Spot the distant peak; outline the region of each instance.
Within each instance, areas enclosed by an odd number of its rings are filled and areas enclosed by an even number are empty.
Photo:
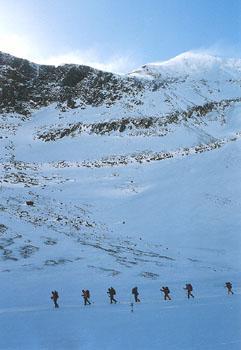
[[[241,73],[241,59],[226,58],[217,56],[204,51],[204,52],[187,51],[172,58],[168,60],[163,61],[159,61],[146,64],[131,73],[131,75],[137,75],[150,78],[150,77],[165,76],[181,76],[185,75],[198,76],[205,76],[207,75],[211,78],[218,74],[222,73],[222,75],[235,75]]]
[[[189,64],[193,62],[200,63],[206,63],[204,62],[211,64],[214,62],[220,62],[226,59],[208,53],[206,52],[199,52],[187,51],[172,58],[168,60],[159,62],[154,62],[153,64],[167,66],[186,63]]]

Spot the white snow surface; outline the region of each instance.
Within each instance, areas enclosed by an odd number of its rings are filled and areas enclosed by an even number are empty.
[[[241,59],[223,58],[206,53],[189,51],[181,54],[173,58],[166,61],[150,63],[145,65],[138,69],[130,73],[135,75],[136,74],[146,76],[156,76],[158,75],[167,77],[176,76],[181,76],[188,75],[194,78],[199,78],[203,79],[205,76],[209,79],[224,79],[230,77],[236,78],[241,76]]]
[[[241,344],[241,254],[241,187],[240,183],[241,167],[241,65],[240,60],[228,60],[192,53],[186,53],[167,62],[151,64],[132,73],[142,79],[159,75],[162,79],[188,76],[160,90],[143,92],[142,105],[130,106],[127,98],[121,100],[111,107],[103,106],[60,112],[55,104],[35,111],[26,120],[15,114],[1,114],[0,191],[0,272],[1,276],[0,299],[0,349],[40,349],[107,350],[111,349],[170,350],[241,350]],[[153,117],[164,118],[175,111],[181,113],[178,122],[166,125],[164,129],[156,125],[148,129],[128,129],[123,132],[113,131],[101,135],[85,131],[81,133],[76,132],[63,138],[45,142],[37,137],[43,132],[59,129],[78,122],[91,123],[129,118]],[[189,119],[182,119],[181,112],[210,102],[216,102],[221,104],[201,116],[194,112]],[[142,302],[131,311],[130,303],[134,300],[130,291],[137,284]],[[116,287],[118,302],[110,306],[106,292],[109,286]],[[53,309],[49,294],[53,289],[59,290],[59,310]],[[84,307],[81,297],[81,289],[90,289],[92,305]],[[166,285],[170,286],[172,301],[164,301],[159,288]],[[195,298],[188,301],[183,287],[189,282],[193,284]],[[228,280],[233,281],[234,295],[228,296],[224,286]],[[163,154],[162,160],[153,160],[153,154]],[[26,204],[27,200],[34,201],[33,207]]]

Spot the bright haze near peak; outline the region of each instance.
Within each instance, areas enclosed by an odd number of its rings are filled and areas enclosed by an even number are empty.
[[[221,75],[224,77],[228,75],[236,75],[241,73],[241,59],[237,58],[229,58],[217,56],[204,51],[205,52],[201,52],[189,51],[176,56],[168,60],[158,62],[154,62],[147,64],[143,65],[139,68],[132,71],[131,75],[150,77],[155,77],[159,75],[166,76],[172,75],[175,76],[191,75],[197,77],[204,78],[206,74],[208,79],[219,76],[221,79]]]
[[[125,0],[118,2],[111,0],[91,0],[87,2],[74,0],[51,1],[29,0],[12,0],[6,1],[0,0],[1,9],[0,14],[0,50],[39,63],[58,65],[66,63],[85,64],[103,70],[119,73],[127,73],[148,62],[164,61],[181,53],[202,48],[209,48],[209,51],[218,55],[234,57],[241,56],[238,48],[241,37],[240,16],[241,10],[240,1],[236,0],[229,1],[207,0],[200,1],[182,0],[163,1],[155,0],[150,1],[142,0]]]

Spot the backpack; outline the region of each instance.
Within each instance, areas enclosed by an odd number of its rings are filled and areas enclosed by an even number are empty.
[[[170,293],[170,291],[168,287],[165,287],[164,289],[166,293]]]
[[[90,298],[90,294],[89,290],[86,290],[85,293],[86,298]]]
[[[52,294],[52,296],[53,300],[57,300],[59,297],[57,290],[56,292],[55,290]]]
[[[132,290],[132,294],[137,294],[137,288],[135,286]]]
[[[187,284],[187,290],[191,292],[193,289],[192,285],[191,284]]]
[[[113,295],[116,295],[116,292],[114,288],[113,287],[111,291]]]

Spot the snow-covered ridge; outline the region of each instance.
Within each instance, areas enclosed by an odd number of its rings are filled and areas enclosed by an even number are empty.
[[[189,75],[196,78],[207,78],[211,80],[234,78],[239,79],[241,78],[241,59],[223,58],[206,53],[186,52],[166,61],[150,63],[142,66],[142,67],[130,73],[131,75],[142,76],[151,76],[157,78],[158,76],[162,76],[166,77],[171,76],[182,76]]]
[[[138,114],[147,109],[153,113],[153,105],[160,112],[172,111],[184,103],[185,109],[189,98],[194,105],[222,99],[240,97],[239,93],[241,77],[241,59],[228,59],[210,55],[190,52],[182,54],[167,61],[147,64],[127,75],[121,75],[100,71],[87,66],[71,65],[62,65],[58,67],[42,65],[37,65],[26,60],[14,57],[0,52],[0,112],[17,112],[24,115],[29,115],[35,110],[53,103],[57,103],[60,110],[73,109],[86,109],[87,106],[96,107],[104,106],[110,108],[121,104],[122,111],[138,110]]]

